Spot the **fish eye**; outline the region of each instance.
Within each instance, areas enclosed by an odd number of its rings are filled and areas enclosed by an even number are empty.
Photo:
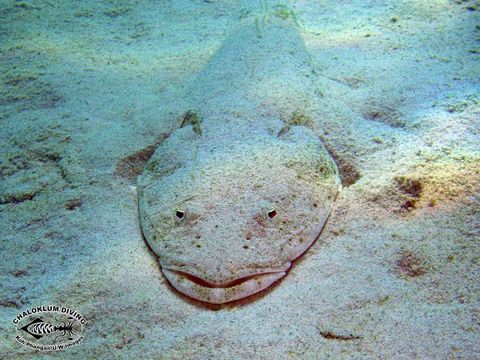
[[[176,216],[178,219],[182,219],[185,215],[185,211],[177,210],[176,212]]]
[[[270,219],[273,219],[277,214],[276,210],[274,209],[273,209],[269,211],[268,210],[267,214]]]

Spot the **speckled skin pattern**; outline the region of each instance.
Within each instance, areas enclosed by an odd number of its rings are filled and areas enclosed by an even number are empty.
[[[285,275],[294,260],[307,250],[321,232],[340,188],[337,166],[313,131],[306,126],[289,124],[289,116],[295,111],[306,109],[315,103],[315,77],[301,38],[291,22],[271,16],[242,22],[227,39],[193,83],[189,95],[192,107],[202,116],[201,134],[190,125],[177,129],[156,150],[138,181],[139,207],[142,230],[149,245],[158,256],[163,273],[175,289],[188,296],[207,303],[224,303],[240,299],[261,291]]]

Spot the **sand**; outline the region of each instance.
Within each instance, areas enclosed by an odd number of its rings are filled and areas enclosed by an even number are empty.
[[[352,1],[292,2],[290,6],[318,73],[332,82],[328,92],[338,98],[338,114],[319,121],[316,130],[340,166],[345,185],[321,237],[282,281],[254,298],[223,306],[207,306],[182,296],[168,285],[140,233],[136,196],[130,189],[143,161],[167,134],[178,127],[185,109],[185,89],[241,18],[259,11],[259,2],[207,1],[101,1],[103,2],[3,1],[0,8],[0,164],[1,358],[111,359],[115,358],[192,359],[271,358],[475,359],[479,357],[479,192],[480,188],[479,5],[474,1]],[[57,354],[34,351],[16,342],[12,319],[24,309],[49,304],[71,307],[87,318],[83,343]],[[274,9],[276,1],[261,4]]]

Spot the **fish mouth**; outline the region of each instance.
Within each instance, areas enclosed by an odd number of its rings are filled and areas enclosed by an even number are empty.
[[[183,271],[176,270],[172,269],[162,268],[162,272],[173,287],[181,293],[197,300],[213,304],[221,304],[241,299],[252,295],[265,289],[281,278],[286,275],[286,270],[291,266],[289,262],[288,267],[283,266],[277,271],[257,271],[256,273],[238,278],[227,282],[219,283],[214,283]]]

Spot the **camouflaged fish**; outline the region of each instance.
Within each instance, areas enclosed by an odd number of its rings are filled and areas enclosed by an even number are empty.
[[[300,110],[318,106],[318,82],[302,40],[291,20],[272,17],[243,21],[231,34],[194,81],[188,96],[194,109],[185,114],[180,128],[173,132],[156,150],[138,180],[139,211],[143,233],[149,245],[158,257],[162,271],[172,286],[183,294],[204,302],[219,304],[241,299],[263,290],[287,274],[292,262],[308,249],[319,235],[327,219],[340,188],[340,183],[337,166],[319,139],[310,128],[311,122]]]

